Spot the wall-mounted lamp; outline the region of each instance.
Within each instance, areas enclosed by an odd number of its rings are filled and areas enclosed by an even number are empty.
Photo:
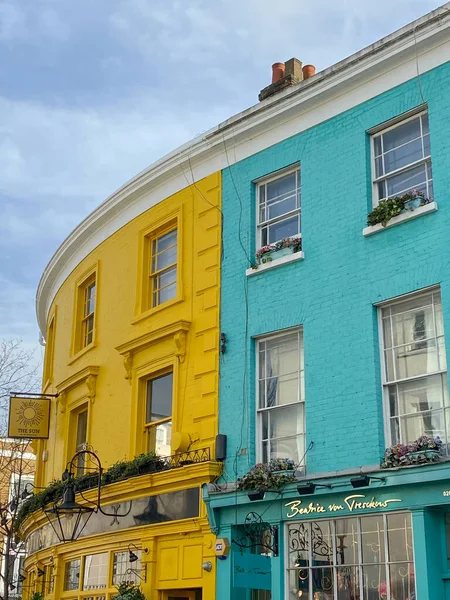
[[[386,477],[378,477],[370,476],[366,474],[362,474],[358,476],[349,480],[351,485],[354,489],[369,486],[371,480],[376,480],[384,482],[386,481]]]
[[[22,582],[26,580],[26,576],[22,575],[24,574],[19,574],[18,578],[18,582],[22,583]]]
[[[44,576],[45,572],[44,570],[38,567],[37,570],[37,576],[40,577]]]
[[[300,496],[313,494],[314,493],[316,488],[319,487],[331,489],[333,485],[327,484],[319,484],[312,482],[307,482],[303,484],[297,486],[297,491]]]
[[[129,562],[132,563],[138,561],[139,559],[138,555],[134,552],[133,552],[132,548],[137,551],[141,549],[137,547],[134,543],[130,543],[127,549],[129,553]],[[146,553],[148,553],[148,548],[144,548],[140,550],[143,550]]]
[[[129,554],[128,561],[130,563],[134,563],[138,561],[139,557],[135,551],[141,550],[146,553],[148,553],[148,548],[144,548],[140,549],[134,543],[130,543],[127,549]],[[146,582],[147,574],[147,564],[144,564],[140,573],[137,569],[129,568],[126,570],[125,574],[132,574],[140,579],[141,581]]]

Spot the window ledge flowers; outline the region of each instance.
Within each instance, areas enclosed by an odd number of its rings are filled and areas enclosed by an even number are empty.
[[[297,481],[294,473],[296,465],[292,459],[272,459],[269,464],[259,463],[252,467],[249,472],[237,480],[237,489],[251,491],[263,491],[271,489],[278,490],[282,485]]]
[[[404,195],[411,198],[408,200],[404,200],[404,196],[399,198],[393,198],[382,201],[368,216],[368,227],[364,228],[362,234],[366,237],[402,223],[406,221],[415,219],[429,213],[435,212],[439,209],[436,202],[426,199],[422,194],[414,197],[412,193]]]
[[[390,219],[399,215],[404,211],[410,210],[412,211],[430,202],[424,195],[423,193],[416,189],[401,196],[396,196],[385,200],[381,200],[371,213],[369,213],[367,220],[367,225],[372,226],[380,223],[385,228]]]
[[[302,249],[302,241],[301,237],[293,237],[289,238],[285,238],[273,244],[265,245],[257,251],[255,255],[256,263],[253,268],[258,268],[259,264],[264,264],[273,260],[273,254],[284,250],[288,250],[292,253],[300,252]]]
[[[255,261],[250,268],[246,270],[246,275],[249,276],[255,275],[270,269],[276,268],[288,263],[299,261],[304,259],[304,254],[302,251],[302,241],[301,237],[294,237],[290,238],[285,238],[274,244],[263,246],[255,255]]]
[[[442,445],[442,441],[438,436],[434,438],[423,435],[415,441],[408,444],[396,444],[386,449],[383,459],[381,463],[381,468],[391,468],[429,463],[438,461],[441,455],[440,451]]]

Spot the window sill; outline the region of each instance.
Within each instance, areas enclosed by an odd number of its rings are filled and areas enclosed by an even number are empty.
[[[283,256],[279,258],[266,263],[260,265],[256,268],[250,268],[246,270],[246,276],[253,276],[265,271],[279,267],[286,264],[299,261],[304,259],[304,252],[300,251],[292,254]]]
[[[147,309],[137,315],[131,320],[131,324],[134,325],[161,311],[169,308],[183,301],[184,299],[182,295],[176,297],[163,303],[149,309]]]
[[[96,345],[95,341],[80,350],[71,357],[67,364],[70,365],[74,363],[76,361],[82,356],[92,349],[96,347]]]
[[[390,219],[386,225],[378,224],[364,228],[362,232],[365,237],[372,235],[381,231],[397,225],[402,223],[416,218],[429,213],[435,212],[439,209],[437,203],[434,201],[419,207],[414,210],[410,210],[404,213]]]

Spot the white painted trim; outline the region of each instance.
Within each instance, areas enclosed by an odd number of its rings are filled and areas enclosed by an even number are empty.
[[[291,87],[236,115],[163,157],[124,185],[97,208],[70,234],[57,250],[44,271],[38,286],[36,301],[37,317],[41,331],[46,331],[46,319],[56,292],[78,264],[101,243],[129,222],[156,204],[192,183],[335,116],[417,76],[417,70],[422,74],[450,60],[450,1],[405,27],[295,86]]]
[[[413,210],[408,210],[408,211],[390,219],[385,227],[381,223],[364,228],[362,232],[365,237],[370,236],[374,234],[407,221],[412,220],[426,214],[435,212],[438,210],[438,206],[436,202],[432,202],[419,207]]]
[[[249,277],[271,269],[273,269],[288,263],[296,262],[304,259],[304,252],[300,251],[292,254],[285,255],[277,259],[264,263],[260,265],[256,268],[250,268],[246,270],[246,276]]]

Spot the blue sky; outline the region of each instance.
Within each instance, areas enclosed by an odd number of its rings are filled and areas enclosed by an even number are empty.
[[[39,339],[34,307],[35,292],[42,271],[59,244],[91,210],[128,179],[172,149],[228,117],[256,103],[259,90],[270,82],[272,63],[295,57],[322,70],[442,4],[431,0],[281,0],[141,0],[0,0],[0,212],[0,338],[19,337],[32,346]]]

